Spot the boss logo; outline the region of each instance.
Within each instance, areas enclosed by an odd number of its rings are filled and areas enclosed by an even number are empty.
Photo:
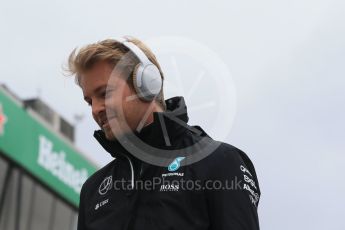
[[[179,189],[179,185],[177,184],[173,185],[175,184],[162,184],[160,188],[160,191],[178,191]]]

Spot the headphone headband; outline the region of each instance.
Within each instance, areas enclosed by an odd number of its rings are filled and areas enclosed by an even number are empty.
[[[153,64],[148,58],[144,52],[136,45],[132,42],[125,38],[121,38],[119,39],[115,39],[118,41],[128,48],[131,52],[132,51],[135,55],[140,61],[143,65]]]
[[[153,64],[142,50],[136,45],[132,42],[125,38],[115,39],[125,46],[136,55],[140,62],[141,63],[137,65],[133,74],[133,81],[134,87],[139,97],[140,98],[145,101],[151,101],[160,93],[162,86],[162,78],[159,70],[157,66]]]

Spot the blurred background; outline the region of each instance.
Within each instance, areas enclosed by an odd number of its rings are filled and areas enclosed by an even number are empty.
[[[52,229],[75,229],[79,189],[86,177],[113,159],[98,145],[92,136],[97,127],[91,116],[91,110],[82,99],[82,93],[72,77],[63,76],[63,68],[71,51],[75,48],[104,39],[130,35],[147,42],[157,56],[166,78],[164,89],[166,98],[185,95],[191,123],[200,125],[214,138],[234,145],[247,153],[255,165],[262,193],[258,211],[261,228],[270,230],[281,229],[328,229],[341,230],[345,229],[343,218],[345,214],[345,184],[343,167],[345,159],[345,108],[345,41],[345,2],[340,0],[238,1],[68,1],[0,1],[0,51],[0,191],[0,230],[25,229],[39,230]],[[165,36],[183,40],[185,53],[166,49],[163,53],[156,41],[163,41]],[[185,48],[189,41],[204,47],[201,61],[196,50]],[[225,69],[222,76],[212,73],[213,59]],[[222,119],[215,119],[215,111],[219,114]]]

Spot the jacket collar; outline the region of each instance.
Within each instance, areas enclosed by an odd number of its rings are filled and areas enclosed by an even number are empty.
[[[194,128],[187,125],[188,119],[187,108],[183,97],[173,97],[165,101],[167,107],[166,111],[162,112],[153,112],[153,118],[154,118],[153,122],[146,126],[141,129],[140,132],[134,131],[133,134],[137,136],[141,140],[147,144],[154,147],[168,149],[173,149],[174,147],[176,138],[187,131]],[[108,152],[114,157],[118,157],[124,154],[128,154],[127,150],[126,150],[122,144],[118,139],[112,140],[107,140],[103,131],[102,130],[98,130],[94,132],[94,136],[104,149]]]

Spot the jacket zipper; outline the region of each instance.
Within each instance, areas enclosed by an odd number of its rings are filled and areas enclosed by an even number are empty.
[[[142,163],[141,161],[140,168],[139,178],[141,178],[143,170],[143,161]]]
[[[129,161],[131,174],[131,186],[133,190],[134,188],[134,169],[133,164],[129,157],[125,155],[124,155],[127,159]]]

